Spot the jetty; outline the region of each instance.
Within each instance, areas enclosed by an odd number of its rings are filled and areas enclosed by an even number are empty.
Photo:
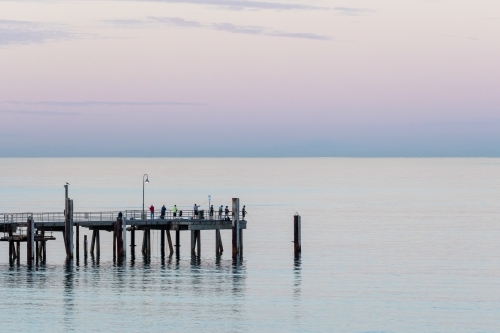
[[[75,258],[79,260],[82,245],[85,258],[89,251],[87,236],[81,241],[80,236],[80,227],[87,228],[92,231],[90,250],[91,255],[100,256],[100,231],[113,232],[113,257],[122,262],[127,254],[127,233],[130,233],[130,255],[135,257],[136,238],[135,231],[143,231],[141,253],[145,256],[151,256],[151,230],[160,230],[160,248],[162,257],[166,255],[166,245],[168,245],[168,256],[179,255],[180,239],[180,231],[188,231],[191,236],[191,255],[201,256],[201,231],[214,231],[215,256],[221,256],[224,250],[221,238],[221,230],[231,230],[232,236],[232,258],[242,257],[243,253],[243,231],[248,225],[239,206],[239,198],[232,198],[232,208],[229,214],[216,212],[211,216],[206,216],[204,211],[199,211],[197,215],[193,210],[185,210],[175,213],[170,210],[166,210],[163,216],[160,211],[156,211],[152,214],[143,210],[108,211],[102,212],[73,212],[73,200],[67,197],[67,191],[64,212],[40,213],[29,212],[23,213],[0,213],[0,233],[4,233],[0,240],[9,243],[9,262],[20,259],[21,253],[21,243],[26,243],[26,257],[29,265],[36,261],[45,262],[47,242],[55,240],[54,233],[61,232],[63,237],[67,260],[71,261]],[[172,239],[171,232],[175,232],[175,244]]]

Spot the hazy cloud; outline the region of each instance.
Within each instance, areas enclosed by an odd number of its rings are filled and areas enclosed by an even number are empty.
[[[283,37],[319,40],[332,40],[330,36],[319,35],[312,33],[305,33],[285,32],[266,27],[254,26],[241,26],[228,23],[214,23],[206,24],[196,21],[187,20],[176,17],[149,17],[148,19],[153,22],[171,26],[194,28],[202,28],[223,31],[232,33],[256,35]]]
[[[375,13],[376,11],[372,9],[368,8],[362,8],[342,7],[335,7],[334,10],[339,12],[343,15],[354,16],[365,14]]]
[[[220,7],[227,9],[235,10],[256,9],[287,10],[324,10],[328,8],[309,5],[299,4],[280,2],[258,1],[242,0],[148,0],[154,2],[158,2],[184,4],[209,5]],[[136,0],[130,0],[133,1],[138,1]]]
[[[60,106],[155,106],[178,105],[205,105],[200,103],[178,102],[137,102],[115,101],[52,101],[39,101],[35,102],[13,101],[6,101],[3,103],[22,105],[37,105]]]
[[[70,116],[81,115],[81,113],[77,112],[70,112],[50,111],[40,111],[20,110],[0,110],[0,113],[7,114],[28,115],[32,115],[39,116],[37,115],[46,116]]]
[[[60,25],[48,24],[36,22],[8,20],[0,20],[0,45],[21,44],[41,43],[58,40],[70,39],[74,34],[65,31],[65,27]]]

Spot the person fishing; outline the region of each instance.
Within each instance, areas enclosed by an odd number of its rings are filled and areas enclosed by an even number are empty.
[[[164,203],[161,209],[161,213],[160,218],[163,219],[165,218],[166,208]]]
[[[172,210],[174,219],[177,215],[178,208],[177,208],[175,204]]]
[[[197,219],[198,216],[198,209],[200,206],[195,203],[193,207],[194,215]]]
[[[223,206],[222,204],[219,208],[219,209],[218,213],[219,211],[218,217],[220,221],[222,218]]]
[[[151,219],[154,219],[154,207],[152,204],[149,209],[150,211],[150,215]]]
[[[230,218],[229,217],[228,214],[229,216],[229,211],[228,206],[226,206],[225,211],[225,218],[226,220]]]
[[[213,205],[211,205],[209,214],[210,216],[210,220],[213,220],[214,212],[214,210]]]

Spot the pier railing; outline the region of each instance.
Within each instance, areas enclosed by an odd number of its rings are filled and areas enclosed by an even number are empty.
[[[27,212],[23,213],[0,213],[0,223],[9,224],[25,224],[30,216],[35,222],[56,223],[65,221],[65,217],[63,212],[56,212],[36,213]],[[161,214],[161,210],[155,210],[153,218],[156,219],[166,219],[170,220],[175,219],[199,219],[203,213],[203,219],[223,220],[227,218],[232,219],[232,211],[227,216],[224,212],[219,216],[218,211],[214,211],[214,217],[209,217],[209,211],[199,211],[199,215],[195,216],[193,209],[179,209],[174,217],[173,210],[166,210],[163,216]],[[99,221],[115,221],[120,211],[107,211],[103,212],[73,212],[73,223]],[[151,213],[149,209],[145,211],[139,210],[127,210],[121,211],[124,218],[131,220],[138,220],[151,219]],[[240,211],[240,221],[242,216]]]

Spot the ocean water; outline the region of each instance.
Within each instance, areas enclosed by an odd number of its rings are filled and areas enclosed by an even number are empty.
[[[74,211],[91,211],[137,209],[142,208],[142,176],[147,172],[150,181],[145,188],[145,205],[189,208],[196,203],[208,208],[208,194],[214,207],[231,204],[231,197],[238,197],[248,210],[248,228],[244,233],[244,255],[241,261],[233,261],[230,254],[230,231],[221,232],[225,251],[220,260],[215,257],[215,232],[202,232],[201,258],[192,258],[189,252],[190,235],[181,231],[181,253],[179,258],[160,258],[158,233],[153,233],[153,253],[150,261],[144,259],[138,250],[134,261],[129,255],[124,266],[113,263],[111,233],[101,233],[101,258],[80,259],[74,266],[66,266],[61,233],[54,233],[57,240],[48,243],[47,263],[30,269],[26,266],[26,247],[22,243],[20,262],[9,266],[7,243],[0,242],[0,332],[368,332],[499,332],[500,326],[500,159],[353,159],[331,158],[277,159],[99,159],[0,159],[0,212],[63,211],[65,181],[70,183],[69,195],[74,201]],[[293,216],[297,211],[302,217],[302,256],[296,260],[293,254]]]

